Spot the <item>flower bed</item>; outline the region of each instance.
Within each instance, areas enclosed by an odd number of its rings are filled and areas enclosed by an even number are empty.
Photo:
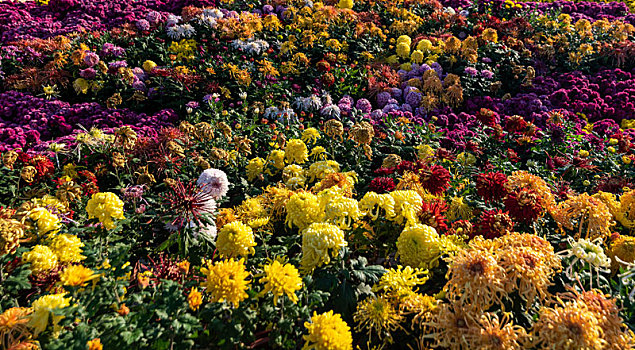
[[[635,20],[626,3],[561,2],[536,3],[417,0],[356,2],[352,1],[96,1],[51,0],[44,2],[0,2],[0,349],[146,349],[270,348],[347,349],[358,348],[511,349],[626,349],[635,348],[635,235],[635,178],[633,145],[635,134]]]

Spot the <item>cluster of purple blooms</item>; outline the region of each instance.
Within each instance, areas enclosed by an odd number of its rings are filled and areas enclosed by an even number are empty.
[[[68,143],[74,140],[74,136],[84,128],[97,127],[106,131],[129,124],[134,130],[144,136],[154,136],[160,128],[170,126],[177,122],[178,118],[177,114],[171,110],[162,110],[152,115],[147,115],[143,113],[136,113],[127,109],[109,109],[96,103],[88,103],[70,104],[59,100],[52,101],[13,91],[0,93],[0,152],[17,148],[38,150],[47,148],[50,142]]]

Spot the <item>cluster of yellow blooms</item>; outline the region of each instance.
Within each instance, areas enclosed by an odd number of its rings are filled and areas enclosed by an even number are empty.
[[[86,210],[89,215],[89,218],[97,218],[103,224],[105,228],[110,230],[116,227],[113,218],[118,219],[125,219],[123,212],[123,202],[116,194],[109,192],[101,192],[99,193],[95,193],[87,203]]]
[[[201,268],[201,272],[206,276],[206,280],[200,284],[211,297],[210,302],[221,302],[226,301],[232,303],[236,308],[244,300],[248,298],[247,290],[252,282],[248,280],[250,273],[246,270],[244,258],[237,261],[232,258],[213,263],[209,261],[205,262],[206,266]],[[298,299],[296,292],[302,288],[302,281],[299,272],[293,265],[275,260],[263,267],[263,272],[259,281],[264,287],[259,295],[262,296],[270,292],[274,295],[273,301],[275,306],[283,295],[287,296],[291,302],[297,303]],[[193,309],[197,309],[201,302],[201,296],[197,289],[193,289],[188,298],[190,305]]]

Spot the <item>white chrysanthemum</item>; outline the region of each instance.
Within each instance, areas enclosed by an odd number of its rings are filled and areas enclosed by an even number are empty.
[[[181,36],[180,26],[171,26],[167,28],[167,35],[170,39],[175,40],[179,39]]]
[[[197,185],[207,190],[209,190],[211,195],[217,200],[223,198],[227,193],[229,189],[230,182],[229,182],[226,174],[221,170],[212,168],[204,171],[199,177],[197,181]]]
[[[194,28],[191,24],[184,24],[180,26],[184,36],[189,37],[195,34],[196,34],[196,30]]]
[[[604,252],[603,248],[599,245],[585,239],[580,239],[571,246],[571,251],[574,255],[580,259],[585,261],[590,264],[594,266],[601,267],[610,267],[611,263],[610,259]]]

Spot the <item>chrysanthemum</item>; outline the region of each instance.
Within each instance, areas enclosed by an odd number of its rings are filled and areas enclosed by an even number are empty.
[[[49,245],[52,251],[57,257],[60,263],[76,263],[85,259],[86,257],[82,255],[82,248],[84,244],[78,236],[67,234],[60,234],[53,237]]]
[[[622,261],[626,263],[635,263],[635,237],[623,235],[614,235],[608,252],[612,262],[611,267],[612,272],[614,273],[618,271],[620,266],[625,266],[617,260],[616,257]]]
[[[555,267],[550,265],[549,262],[555,255],[552,251],[537,250],[530,247],[511,247],[504,245],[502,249],[497,253],[500,266],[504,268],[507,278],[506,282],[508,291],[517,290],[520,297],[529,304],[533,303],[538,295],[543,301],[549,295],[548,288],[552,283],[550,281],[556,271]]]
[[[546,210],[551,213],[555,207],[555,198],[551,190],[547,184],[542,178],[524,171],[514,171],[507,179],[507,183],[506,187],[511,191],[523,188],[527,188],[532,190],[541,197],[541,202]]]
[[[430,268],[435,267],[442,252],[442,243],[438,234],[434,228],[426,225],[416,224],[404,228],[397,241],[397,254],[401,262],[406,265],[418,268]]]
[[[604,349],[609,345],[602,337],[602,330],[597,315],[589,311],[583,303],[575,302],[571,302],[565,304],[541,308],[538,319],[534,324],[532,330],[536,343],[538,349],[561,349],[565,350],[582,349],[595,349],[599,350]]]
[[[57,332],[57,325],[65,316],[56,315],[58,310],[70,306],[70,298],[64,298],[65,294],[49,294],[41,297],[33,302],[32,306],[33,310],[29,324],[29,326],[33,327],[36,335],[44,331],[47,327],[49,323],[49,316],[51,316],[52,324]]]
[[[321,138],[319,131],[316,129],[311,127],[304,130],[301,136],[301,140],[306,143],[310,143],[314,144],[318,141],[317,140]]]
[[[507,182],[507,176],[500,172],[489,172],[485,173],[477,174],[476,183],[477,194],[486,201],[494,201],[499,200],[503,198],[507,195],[507,189],[505,186]]]
[[[310,322],[305,322],[305,326],[308,330],[308,335],[303,335],[305,343],[302,349],[307,350],[352,350],[352,335],[349,327],[339,314],[334,314],[332,310],[319,315],[315,311]]]
[[[302,140],[298,139],[290,139],[287,143],[285,150],[285,154],[286,158],[289,163],[293,163],[302,164],[308,161],[308,149],[306,145]]]
[[[51,270],[58,266],[58,258],[48,246],[40,245],[35,245],[29,252],[25,252],[22,256],[22,261],[31,264],[30,268],[33,273],[37,274]]]
[[[463,305],[469,305],[478,310],[484,310],[496,302],[501,302],[501,298],[507,295],[505,288],[505,284],[507,277],[504,270],[498,263],[495,256],[490,251],[478,250],[469,248],[457,252],[448,263],[449,264],[447,276],[448,280],[444,288],[450,300],[454,300]]]
[[[220,261],[213,263],[207,260],[206,267],[201,268],[201,272],[206,276],[206,280],[200,284],[206,288],[205,292],[211,295],[211,302],[221,302],[225,301],[233,303],[234,307],[238,307],[241,301],[245,300],[249,296],[246,292],[250,283],[247,279],[250,275],[245,269],[244,258],[237,261],[232,259]]]
[[[298,192],[291,196],[285,206],[287,212],[286,223],[290,226],[295,225],[301,230],[307,227],[314,222],[320,221],[323,215],[317,196],[309,192]]]
[[[487,312],[481,315],[479,322],[479,329],[475,329],[472,337],[473,341],[470,348],[488,350],[515,350],[526,349],[525,343],[527,339],[527,332],[523,327],[513,324],[506,313],[501,319],[495,314]]]
[[[473,217],[472,210],[468,204],[465,201],[464,197],[454,196],[450,202],[447,212],[447,216],[448,220],[452,221],[459,220],[471,220]]]
[[[356,221],[363,215],[359,209],[358,203],[355,199],[344,197],[345,190],[339,187],[331,187],[322,191],[317,195],[324,212],[324,220],[334,224],[343,229],[349,229],[354,221]]]
[[[408,224],[412,224],[417,223],[416,213],[420,211],[423,200],[420,194],[412,190],[398,190],[389,193],[394,201],[394,209],[395,217],[391,218],[387,217],[387,219],[395,221],[400,224],[404,223],[404,221]]]
[[[123,215],[123,202],[116,194],[109,192],[101,192],[99,193],[95,193],[87,203],[86,210],[89,215],[89,218],[98,218],[100,222],[108,229],[113,229],[115,226],[113,219],[126,219]]]
[[[177,229],[179,229],[192,222],[198,223],[202,222],[202,216],[214,214],[218,206],[211,193],[212,189],[206,186],[200,187],[193,182],[189,182],[185,185],[180,181],[176,181],[174,185],[170,186],[170,191],[165,198],[169,206],[169,213],[175,216],[169,225]]]
[[[273,262],[264,266],[264,273],[262,278],[258,281],[265,286],[261,294],[262,295],[271,292],[274,296],[274,305],[277,305],[279,298],[285,295],[294,303],[297,303],[298,299],[296,292],[302,288],[302,280],[297,269],[292,264],[281,264],[278,260],[274,260]]]
[[[635,334],[625,325],[624,321],[620,315],[620,310],[617,305],[616,300],[598,290],[585,291],[587,292],[575,293],[572,297],[573,300],[584,304],[591,313],[595,314],[602,329],[602,336],[607,342],[606,348],[611,350],[630,349],[635,348]]]
[[[610,234],[610,229],[615,223],[608,207],[603,201],[597,198],[590,196],[586,193],[575,196],[570,196],[566,201],[559,203],[552,212],[552,216],[560,227],[575,232],[575,238],[583,237],[592,240],[601,237],[608,237]]]
[[[417,326],[421,328],[428,327],[423,322],[428,322],[432,319],[433,315],[437,308],[438,302],[436,298],[432,296],[416,293],[409,293],[399,299],[399,310],[405,315],[413,315],[412,324],[413,329]]]
[[[262,173],[264,169],[265,161],[263,158],[257,157],[252,159],[248,162],[248,163],[246,167],[247,177],[248,177],[248,181],[252,181],[256,179]]]
[[[0,209],[0,255],[7,254],[11,252],[20,245],[20,239],[22,239],[25,233],[25,225],[19,221],[13,218],[13,210]]]
[[[53,233],[58,232],[61,226],[60,220],[57,216],[47,209],[42,207],[38,207],[30,211],[28,217],[35,221],[39,234],[43,235],[47,233]]]
[[[416,287],[425,283],[430,277],[430,276],[427,270],[417,268],[413,268],[409,266],[398,266],[396,269],[392,268],[387,270],[387,272],[383,275],[378,283],[373,288],[373,292],[381,291],[389,295],[402,296],[416,291]]]
[[[229,189],[230,184],[226,174],[222,170],[211,168],[207,169],[201,173],[197,181],[197,185],[204,188],[209,189],[210,194],[215,200],[219,200],[226,195]]]
[[[377,334],[380,340],[386,336],[391,337],[390,332],[395,330],[401,328],[400,323],[402,316],[399,310],[394,308],[390,301],[381,295],[380,297],[369,297],[357,305],[357,310],[353,316],[354,321],[357,323],[356,330],[368,330],[369,336],[372,334]]]
[[[423,187],[433,195],[438,195],[444,193],[449,187],[451,176],[448,170],[443,167],[439,165],[434,165],[429,168],[423,169],[420,173],[420,180]]]
[[[474,235],[480,235],[488,239],[499,237],[509,233],[514,228],[514,224],[508,214],[499,209],[494,209],[492,210],[486,210],[482,212],[474,231]]]
[[[514,219],[521,222],[530,223],[534,221],[540,217],[544,211],[544,209],[542,205],[540,196],[530,189],[523,188],[519,190],[510,192],[504,201],[505,205],[505,208]]]
[[[192,288],[187,298],[188,304],[191,310],[193,311],[197,311],[202,303],[202,295],[198,290],[197,288]]]
[[[313,223],[302,231],[302,256],[301,263],[303,272],[309,272],[318,267],[324,264],[328,264],[331,260],[331,256],[336,257],[341,247],[347,246],[347,242],[344,238],[344,232],[338,227],[334,225],[326,223]]]
[[[454,304],[441,303],[437,307],[437,309],[431,321],[425,325],[429,326],[435,342],[433,346],[446,348],[452,350],[459,350],[470,349],[470,335],[474,333],[477,321],[474,318],[473,311],[465,306]]]
[[[244,257],[256,253],[254,248],[256,245],[252,229],[248,226],[239,221],[234,221],[223,226],[218,234],[216,245],[218,251],[222,257],[232,257],[230,258]]]
[[[88,282],[95,279],[99,279],[100,275],[94,273],[92,270],[81,265],[70,265],[63,270],[60,274],[60,280],[63,285],[68,286],[74,287],[83,286]]]
[[[390,219],[396,216],[395,209],[395,201],[393,197],[389,194],[380,194],[370,191],[368,191],[359,202],[359,207],[361,211],[365,213],[365,215],[370,216],[372,220],[377,220],[380,216],[381,210],[384,209],[386,219]]]

